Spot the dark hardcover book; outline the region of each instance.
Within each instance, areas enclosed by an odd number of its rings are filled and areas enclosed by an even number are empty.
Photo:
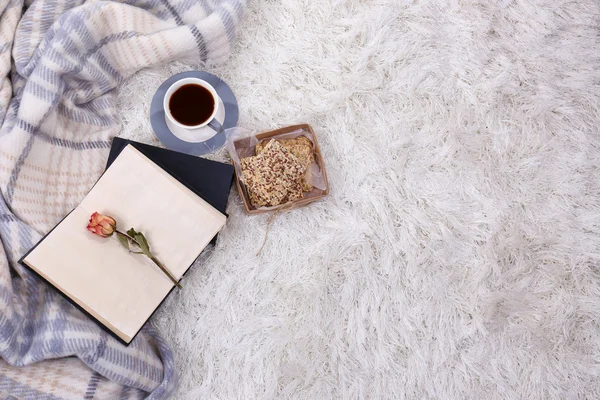
[[[115,238],[101,238],[85,230],[90,214],[95,211],[114,216],[121,231],[133,227],[145,233],[155,254],[169,269],[176,279],[180,279],[199,255],[225,223],[225,210],[233,173],[231,166],[117,138],[112,147],[107,170],[82,202],[49,233],[28,252],[20,261],[53,286],[70,301],[94,319],[109,332],[125,344],[130,343],[142,327],[174,288],[172,282],[144,256],[128,253]],[[215,190],[209,182],[195,177],[212,169],[218,171],[211,175],[219,191]],[[185,160],[183,169],[176,161],[180,157]],[[194,172],[193,167],[204,169]],[[216,181],[226,180],[225,184]]]
[[[173,151],[116,137],[113,141],[106,166],[108,168],[125,147],[130,144],[157,164],[170,174],[189,188],[222,213],[226,214],[228,199],[234,176],[234,167],[231,165]]]

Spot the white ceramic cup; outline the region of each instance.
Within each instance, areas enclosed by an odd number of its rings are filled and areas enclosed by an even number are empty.
[[[218,121],[216,117],[220,110],[223,104],[216,91],[208,82],[197,78],[184,78],[173,83],[169,88],[164,96],[163,105],[167,125],[178,137],[182,134],[189,138],[194,138],[194,141],[204,141],[209,139],[223,130],[222,123]],[[169,104],[172,94],[181,87],[188,84],[196,84],[201,86],[208,90],[213,97],[214,105],[214,110],[208,119],[201,124],[193,126],[185,125],[178,122],[173,116],[169,108]]]

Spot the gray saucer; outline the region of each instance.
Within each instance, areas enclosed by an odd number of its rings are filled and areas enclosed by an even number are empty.
[[[216,76],[207,72],[197,71],[189,71],[174,75],[165,81],[157,90],[152,100],[150,108],[150,117],[151,125],[158,139],[169,149],[193,155],[202,155],[214,152],[223,146],[226,138],[224,130],[230,128],[235,127],[237,123],[239,114],[237,101],[233,92],[229,86],[222,80]],[[165,94],[170,86],[176,81],[188,77],[198,78],[204,80],[214,87],[225,106],[225,116],[223,124],[223,131],[204,142],[195,143],[183,141],[173,134],[166,125],[163,105],[163,101]]]

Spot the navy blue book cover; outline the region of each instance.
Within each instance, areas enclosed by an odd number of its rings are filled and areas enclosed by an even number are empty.
[[[107,169],[129,143],[172,176],[210,204],[216,209],[225,215],[230,189],[233,181],[234,169],[231,165],[205,159],[120,138],[114,138],[107,163]],[[126,342],[113,332],[105,325],[72,300],[69,296],[60,290],[56,290],[72,304],[98,323],[105,330],[123,344],[127,345],[131,342]],[[23,265],[29,267],[23,261],[27,255],[40,244],[51,231],[43,238],[18,261]],[[47,281],[33,269],[29,269],[42,280]],[[216,235],[211,243],[216,242]],[[162,301],[157,308],[161,307]]]

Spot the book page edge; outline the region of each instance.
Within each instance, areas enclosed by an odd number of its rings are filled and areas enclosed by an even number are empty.
[[[227,216],[218,210],[199,195],[189,188],[176,178],[169,173],[163,168],[140,151],[131,144],[128,144],[123,150],[123,151],[129,148],[137,155],[168,180],[176,187],[183,192],[189,197],[197,198],[198,199],[205,204],[206,208],[216,217],[223,221],[221,228],[226,224]]]
[[[68,293],[48,276],[39,270],[31,263],[27,261],[27,256],[21,261],[38,274],[54,287],[74,302],[80,307],[88,313],[94,318],[106,327],[122,340],[128,344],[130,343],[133,338],[129,336],[122,332],[96,313],[83,302],[76,297]]]

